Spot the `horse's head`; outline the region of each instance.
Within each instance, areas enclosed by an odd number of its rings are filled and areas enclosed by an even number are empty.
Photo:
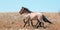
[[[30,13],[32,12],[27,9],[28,8],[22,7],[19,13],[21,14],[26,13]]]
[[[19,12],[21,14],[25,13],[26,11],[24,7],[23,6]]]

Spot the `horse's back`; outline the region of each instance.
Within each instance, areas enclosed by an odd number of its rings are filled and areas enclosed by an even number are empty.
[[[33,16],[36,15],[34,16],[38,15],[41,16],[43,14],[38,12],[36,14],[35,12],[33,13],[29,14]]]
[[[31,13],[30,16],[31,19],[35,17],[39,17],[39,19],[42,15],[42,13]]]

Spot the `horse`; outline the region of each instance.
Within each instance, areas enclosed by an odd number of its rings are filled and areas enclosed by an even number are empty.
[[[23,20],[25,24],[24,26],[25,28],[26,23],[27,25],[27,22],[30,27],[30,22],[28,21],[31,21],[31,25],[33,26],[33,24],[32,20],[37,20],[38,21],[36,25],[37,25],[37,24],[43,27],[44,27],[44,25],[43,21],[47,22],[51,24],[53,24],[51,22],[46,19],[46,18],[42,13],[29,11],[30,10],[24,7],[22,7],[22,8],[19,12],[20,14],[25,16],[26,18]],[[26,21],[25,22],[25,20],[26,20]],[[43,25],[41,25],[41,24],[42,24]]]

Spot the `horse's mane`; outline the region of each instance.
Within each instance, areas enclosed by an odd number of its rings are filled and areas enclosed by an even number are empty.
[[[33,12],[28,9],[29,8],[22,7],[29,13]]]

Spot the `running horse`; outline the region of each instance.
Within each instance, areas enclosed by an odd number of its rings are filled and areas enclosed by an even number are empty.
[[[23,19],[24,23],[25,23],[24,28],[28,22],[28,26],[30,26],[30,22],[28,21],[31,21],[31,25],[34,27],[32,20],[37,20],[37,25],[36,23],[37,29],[40,24],[41,27],[45,27],[44,26],[43,20],[45,22],[47,22],[51,24],[53,23],[48,20],[47,19],[42,13],[29,11],[30,10],[24,7],[22,7],[22,8],[19,12],[20,14],[25,16],[26,18]]]

